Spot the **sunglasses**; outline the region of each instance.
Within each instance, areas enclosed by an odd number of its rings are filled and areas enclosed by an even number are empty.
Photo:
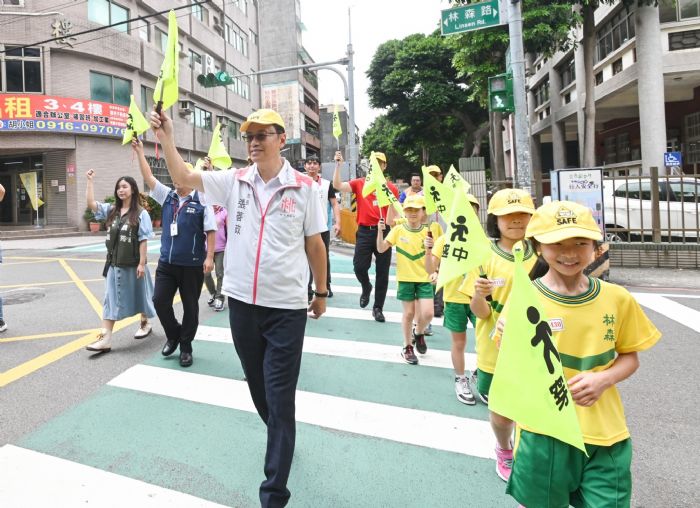
[[[265,133],[247,134],[243,134],[241,137],[244,142],[250,143],[254,140],[260,142],[264,142],[268,136],[274,136],[278,134],[275,132],[273,133]]]

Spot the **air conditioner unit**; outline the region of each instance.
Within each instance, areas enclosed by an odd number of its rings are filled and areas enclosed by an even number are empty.
[[[203,57],[203,64],[204,68],[203,73],[205,74],[214,73],[215,71],[215,65],[214,58],[210,55],[205,53]]]
[[[184,117],[189,115],[193,113],[194,109],[194,104],[193,102],[188,100],[183,100],[185,101],[179,101],[179,106],[178,111],[180,115]]]

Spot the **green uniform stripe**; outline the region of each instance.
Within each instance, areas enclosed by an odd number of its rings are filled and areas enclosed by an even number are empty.
[[[492,241],[492,251],[496,253],[496,254],[510,262],[514,262],[514,256],[512,252],[508,252],[501,248],[497,243],[497,241]],[[528,260],[535,254],[533,248],[528,240],[522,240],[525,247],[524,260]]]
[[[425,251],[423,251],[415,255],[412,255],[406,251],[397,246],[396,249],[397,253],[402,255],[413,261],[420,259],[425,256]]]
[[[537,289],[546,297],[559,303],[570,305],[578,305],[590,302],[596,298],[600,292],[601,286],[600,280],[589,277],[589,287],[587,291],[579,295],[572,296],[562,295],[553,291],[544,285],[539,278],[533,281]]]
[[[561,353],[560,354],[561,361],[563,366],[572,369],[580,371],[586,371],[591,370],[596,367],[601,367],[606,365],[615,358],[616,352],[614,348],[602,353],[595,355],[583,357],[578,357]]]

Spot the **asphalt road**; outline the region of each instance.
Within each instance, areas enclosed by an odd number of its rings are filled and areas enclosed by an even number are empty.
[[[18,241],[3,243],[5,264],[0,266],[0,288],[5,300],[5,317],[10,329],[0,336],[0,446],[17,441],[68,409],[89,398],[112,378],[158,353],[164,340],[162,329],[156,318],[152,335],[141,342],[132,339],[138,324],[134,321],[115,334],[113,351],[105,355],[92,355],[82,347],[100,325],[99,307],[105,285],[100,275],[104,258],[101,253],[79,252],[69,249],[77,245],[95,243],[94,237],[71,239]],[[695,426],[700,419],[698,378],[700,354],[700,322],[682,324],[661,311],[644,308],[663,334],[662,340],[650,351],[641,354],[641,368],[633,377],[620,385],[634,446],[633,473],[635,507],[697,507],[700,488],[700,467],[694,457]],[[700,312],[700,272],[691,270],[618,269],[612,268],[611,279],[637,292],[659,294],[690,309]],[[200,311],[209,313],[204,292],[200,300]],[[154,262],[158,256],[153,252],[148,258]]]

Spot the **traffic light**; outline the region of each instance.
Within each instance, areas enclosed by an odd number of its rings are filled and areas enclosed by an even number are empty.
[[[488,80],[489,108],[491,112],[514,112],[513,81],[511,72],[487,78]]]
[[[208,87],[225,86],[233,83],[234,81],[230,75],[224,71],[220,71],[215,73],[202,74],[198,75],[197,80],[203,87]]]

